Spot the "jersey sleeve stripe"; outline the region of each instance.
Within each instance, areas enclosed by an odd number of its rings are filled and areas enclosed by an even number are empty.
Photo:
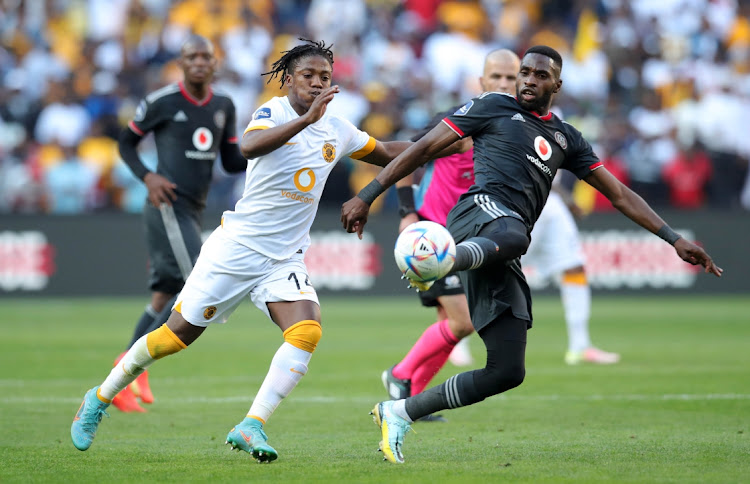
[[[589,166],[589,169],[592,171],[603,166],[603,163],[600,161]]]
[[[353,159],[360,159],[366,156],[372,152],[375,148],[377,141],[373,137],[369,137],[367,143],[360,149],[348,156]]]
[[[250,131],[257,130],[267,129],[270,127],[266,126],[248,126],[243,133],[243,135],[248,132]]]
[[[464,135],[463,131],[459,128],[447,118],[444,118],[442,121],[453,131],[461,137],[462,137],[463,139]]]
[[[136,126],[134,121],[131,120],[128,124],[129,128],[135,133],[140,136],[144,136],[145,134],[143,131]]]

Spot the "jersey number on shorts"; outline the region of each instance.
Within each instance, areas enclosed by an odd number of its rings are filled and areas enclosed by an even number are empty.
[[[293,278],[295,285],[296,283],[297,290],[301,290],[301,288],[297,275],[293,272],[289,274],[288,280],[292,280]],[[309,281],[309,277],[310,276],[306,275],[305,276],[304,284],[311,287],[311,285]]]

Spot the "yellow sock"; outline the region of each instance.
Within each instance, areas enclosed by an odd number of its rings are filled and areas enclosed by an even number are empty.
[[[304,320],[296,323],[283,332],[284,341],[298,348],[311,353],[314,351],[322,335],[322,329],[320,323],[314,320]]]
[[[156,360],[168,355],[173,354],[187,347],[165,323],[161,326],[147,335],[147,345],[150,355]]]

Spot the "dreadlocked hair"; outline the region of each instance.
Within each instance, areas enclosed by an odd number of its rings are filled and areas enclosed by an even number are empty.
[[[334,45],[326,46],[324,41],[317,42],[303,38],[298,38],[307,44],[298,45],[289,50],[282,52],[283,56],[273,63],[271,71],[260,74],[263,76],[270,75],[267,81],[268,85],[275,77],[279,76],[282,88],[285,83],[285,74],[292,72],[299,59],[310,56],[320,56],[326,58],[332,66],[334,62],[331,47]]]

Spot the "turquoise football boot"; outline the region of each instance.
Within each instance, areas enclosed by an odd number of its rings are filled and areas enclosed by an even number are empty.
[[[374,422],[380,427],[381,431],[382,439],[379,444],[379,450],[383,452],[385,460],[395,463],[404,463],[404,459],[402,451],[404,436],[411,428],[408,421],[396,415],[392,410],[395,401],[386,401],[376,404],[371,412]]]
[[[94,439],[98,426],[104,415],[109,416],[105,410],[110,404],[102,402],[97,396],[98,385],[86,393],[72,424],[71,429],[71,437],[74,445],[78,450],[85,451],[90,447]]]
[[[251,454],[255,460],[261,463],[266,462],[272,462],[278,458],[278,454],[276,450],[266,443],[268,438],[262,428],[263,424],[255,418],[246,417],[243,421],[232,429],[227,436],[225,443],[231,445],[232,449],[239,449]]]

